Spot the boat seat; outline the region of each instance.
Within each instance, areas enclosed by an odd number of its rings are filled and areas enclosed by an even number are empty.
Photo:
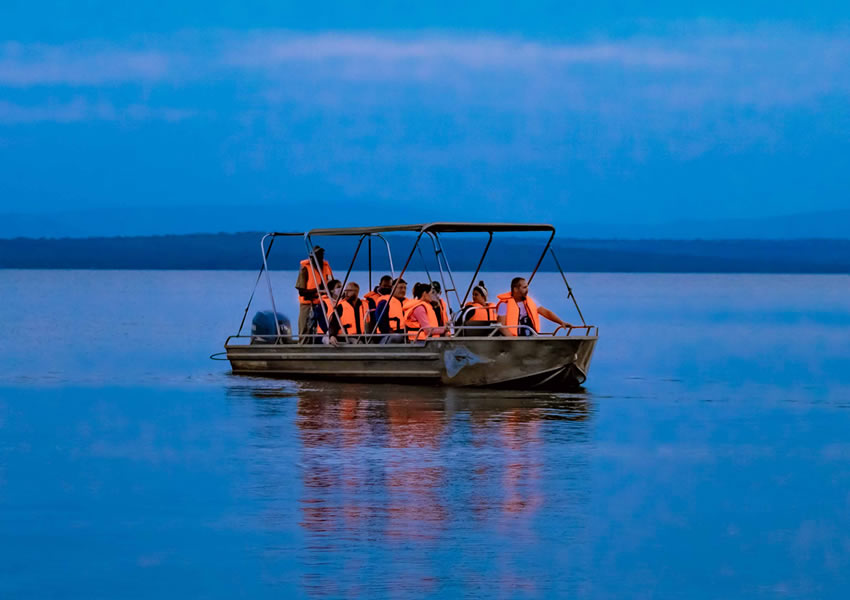
[[[491,335],[498,327],[492,327],[489,329],[460,329],[456,335],[460,337],[479,337]],[[469,327],[486,327],[495,325],[498,322],[487,320],[468,320],[465,325]]]

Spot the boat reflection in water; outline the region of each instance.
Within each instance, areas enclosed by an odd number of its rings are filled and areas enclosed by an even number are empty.
[[[277,529],[289,522],[303,533],[303,542],[293,546],[302,592],[318,596],[359,596],[397,588],[401,580],[411,596],[447,591],[448,582],[458,590],[495,584],[534,591],[552,556],[538,556],[541,539],[556,536],[565,543],[582,527],[589,485],[586,456],[593,407],[584,394],[555,394],[430,387],[316,383],[234,388],[234,395],[250,395],[254,402],[265,461],[296,460],[299,482],[259,482],[257,490],[277,489],[282,499],[292,488],[299,491],[292,503],[266,498],[270,513],[261,517]],[[283,424],[277,431],[292,430],[296,439],[279,440],[279,456],[269,456],[268,424],[264,419],[272,409],[294,421],[294,430]],[[278,472],[272,464],[256,472],[260,479]]]

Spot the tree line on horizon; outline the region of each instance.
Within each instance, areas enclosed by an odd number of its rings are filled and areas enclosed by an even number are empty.
[[[850,273],[850,240],[602,240],[556,239],[554,247],[562,267],[568,272],[655,272]],[[112,269],[255,270],[261,266],[260,233],[239,233],[133,237],[67,239],[0,239],[0,268],[73,269]],[[494,239],[483,266],[484,271],[526,271],[533,268],[545,246],[546,236],[522,237],[501,235]],[[452,270],[475,270],[486,242],[486,234],[456,236],[446,235],[440,237]],[[276,238],[269,259],[271,269],[293,271],[307,254],[304,238]],[[358,238],[326,237],[312,241],[325,247],[327,256],[337,270],[348,269]],[[393,248],[393,260],[397,271],[403,266],[415,236],[387,236]],[[429,269],[437,269],[430,242],[423,237],[422,255],[416,252],[410,268],[421,270],[423,256]],[[371,250],[374,270],[387,270],[386,249],[382,241],[373,238]],[[367,268],[368,244],[364,241],[354,269]],[[547,255],[540,266],[543,271],[556,271],[555,263]]]

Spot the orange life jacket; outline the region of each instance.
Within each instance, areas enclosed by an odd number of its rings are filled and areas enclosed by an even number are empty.
[[[488,321],[492,322],[497,320],[496,309],[496,305],[489,303],[483,305],[469,301],[464,306],[463,314],[464,322],[468,320],[483,321]],[[470,317],[467,319],[467,314]]]
[[[385,318],[384,312],[388,313],[387,314],[390,330],[394,332],[401,331],[404,326],[404,313],[402,300],[388,294],[386,295],[381,295],[377,298],[375,315],[376,327],[377,330],[377,323],[380,319]],[[381,311],[376,308],[382,301],[388,302]]]
[[[362,302],[366,305],[370,322],[370,334],[376,327],[376,308],[381,295],[377,290],[379,288],[376,288],[363,295]]]
[[[513,298],[511,292],[498,295],[499,305],[503,303],[506,304],[506,318],[507,334],[511,336],[518,336],[519,317],[520,313],[518,303]],[[524,302],[527,313],[532,323],[535,332],[539,334],[540,328],[538,309],[536,303],[527,295]]]
[[[339,303],[342,308],[342,314],[340,320],[341,325],[347,335],[357,335],[366,333],[365,326],[366,316],[367,312],[366,303],[361,300],[358,311],[347,300],[343,300]]]
[[[312,259],[305,259],[300,262],[301,268],[306,268],[307,280],[305,288],[306,291],[316,291],[319,287],[319,279],[316,274]],[[323,261],[322,276],[325,285],[334,277],[330,266],[327,261]],[[299,304],[319,304],[319,298],[305,298],[299,295]]]
[[[381,294],[376,289],[365,293],[362,299],[364,303],[368,305],[368,309],[370,313],[374,313],[374,311],[380,298],[381,298]],[[372,316],[374,320],[374,314]]]
[[[438,324],[436,314],[431,304],[420,299],[413,299],[405,302],[404,307],[404,315],[405,323],[410,341],[415,341],[424,339],[428,337],[440,337],[440,335],[431,331],[423,331],[421,324],[417,321],[413,315],[414,310],[421,305],[425,308],[431,327],[436,327]]]
[[[441,314],[442,320],[441,318],[442,325],[449,325],[449,314],[446,302],[442,297],[439,298],[439,302],[441,310]]]

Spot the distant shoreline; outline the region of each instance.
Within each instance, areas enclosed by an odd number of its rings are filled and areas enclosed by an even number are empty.
[[[563,267],[567,272],[654,273],[725,273],[850,274],[850,239],[750,240],[631,240],[557,239],[554,246]],[[238,233],[97,238],[0,239],[0,268],[12,269],[255,270],[260,266],[260,233]],[[545,243],[542,239],[508,238],[494,240],[484,265],[484,271],[526,271],[536,263]],[[444,245],[452,270],[474,270],[483,248],[481,239],[456,239],[446,236]],[[304,240],[291,238],[276,243],[269,264],[275,270],[294,270],[305,253]],[[338,270],[348,267],[357,239],[324,238],[317,241],[327,248],[329,258]],[[412,238],[392,238],[394,261],[401,264],[409,252]],[[385,250],[373,246],[374,270],[386,269]],[[555,265],[548,256],[540,267],[542,272],[556,271]],[[409,268],[420,270],[417,256]],[[359,259],[355,269],[362,268]],[[365,261],[365,249],[360,257]]]

